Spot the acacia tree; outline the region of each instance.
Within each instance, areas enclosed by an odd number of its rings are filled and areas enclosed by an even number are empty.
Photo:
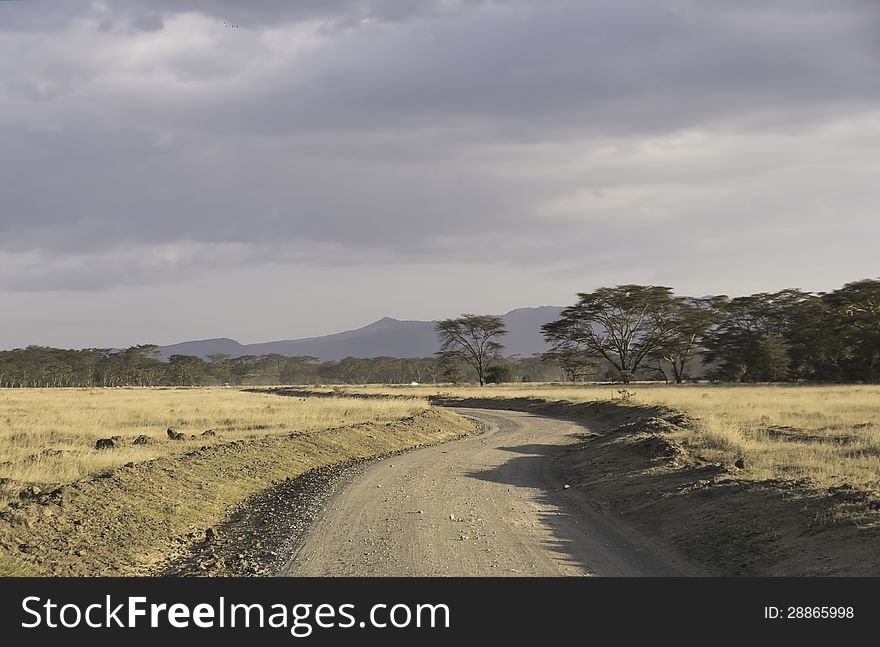
[[[579,353],[583,356],[604,359],[615,369],[624,383],[629,383],[634,374],[645,361],[670,348],[684,331],[684,322],[690,319],[681,315],[688,306],[685,300],[673,296],[670,287],[656,286],[622,285],[611,288],[600,288],[590,293],[578,293],[578,303],[563,310],[560,319],[542,326],[543,334],[552,347],[551,353]]]
[[[443,360],[460,359],[475,369],[481,387],[485,384],[486,370],[490,362],[499,356],[503,346],[499,340],[507,332],[500,316],[464,314],[459,317],[438,322],[435,327],[442,349],[436,354]]]
[[[687,377],[687,364],[698,352],[702,351],[701,343],[709,328],[720,319],[717,309],[718,302],[716,298],[710,297],[705,299],[675,298],[664,308],[664,316],[658,320],[662,340],[651,354],[652,359],[668,363],[672,368],[674,381],[680,385]]]
[[[562,371],[565,379],[572,382],[582,381],[596,374],[598,369],[595,358],[582,352],[568,348],[548,351],[540,355],[543,362],[556,363]]]
[[[848,379],[865,380],[875,380],[880,378],[880,280],[867,279],[847,284],[824,297],[834,316],[835,324],[828,333],[843,344],[844,350],[840,365]]]
[[[170,356],[169,361],[169,371],[178,384],[185,386],[193,386],[201,382],[204,375],[206,366],[203,360],[196,356],[175,354]]]
[[[712,375],[722,379],[736,381],[777,381],[789,378],[791,366],[791,341],[797,338],[793,333],[796,313],[806,312],[806,307],[815,299],[813,295],[794,289],[788,289],[773,293],[761,293],[730,299],[721,296],[716,300],[723,315],[716,326],[706,335],[707,361],[719,363]]]
[[[463,368],[460,359],[456,356],[451,356],[441,353],[438,356],[438,365],[440,366],[442,375],[446,380],[456,386],[462,381],[463,375]]]

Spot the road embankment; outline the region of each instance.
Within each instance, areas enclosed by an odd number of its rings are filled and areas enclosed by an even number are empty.
[[[195,547],[223,541],[218,528],[241,510],[248,508],[250,501],[312,470],[454,439],[475,431],[474,424],[453,414],[432,408],[424,413],[388,423],[368,423],[313,432],[294,433],[228,442],[199,449],[183,455],[128,465],[14,502],[0,512],[0,575],[87,576],[143,575],[156,573],[160,565],[192,553]],[[195,570],[210,573],[209,565]]]

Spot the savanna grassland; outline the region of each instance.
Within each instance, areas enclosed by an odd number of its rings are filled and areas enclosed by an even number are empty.
[[[430,407],[424,399],[309,398],[218,388],[166,389],[124,389],[0,390],[0,478],[5,506],[0,509],[0,575],[112,575],[153,574],[167,560],[208,539],[208,531],[239,511],[249,509],[255,497],[296,486],[299,476],[412,448],[450,440],[474,432],[474,425],[460,417]],[[296,497],[279,508],[302,524],[306,512],[294,505]],[[279,557],[256,545],[261,565]],[[111,449],[95,449],[97,439],[116,438]],[[181,440],[170,439],[168,429],[183,435]],[[147,442],[134,444],[139,436],[147,436]]]
[[[614,385],[510,384],[481,387],[465,386],[346,387],[345,392],[388,393],[411,396],[441,395],[464,398],[531,398],[578,403],[594,401],[614,401],[637,405],[662,405],[683,411],[694,419],[685,429],[672,432],[672,439],[710,461],[732,464],[742,458],[744,468],[736,472],[738,478],[759,480],[774,479],[808,479],[818,487],[830,487],[848,484],[860,489],[880,491],[880,385],[804,386],[759,385],[743,386],[697,384],[681,385],[631,384],[624,387]]]
[[[309,517],[282,488],[295,487],[298,476],[360,460],[458,438],[475,431],[473,423],[430,403],[512,409],[575,419],[587,426],[581,442],[557,464],[571,487],[647,534],[724,574],[859,574],[880,568],[876,555],[880,513],[880,386],[670,385],[639,383],[628,385],[537,383],[455,387],[450,385],[309,387],[254,391],[220,388],[15,389],[0,391],[0,477],[7,506],[0,513],[0,573],[48,575],[159,574],[174,556],[199,555],[187,562],[194,573],[268,574],[281,557],[255,544],[249,548],[260,568],[215,559],[207,533],[270,500],[267,516],[283,537]],[[113,449],[95,449],[97,439],[115,438]],[[167,428],[183,435],[181,440],[170,439]]]
[[[223,388],[143,388],[99,389],[0,389],[0,477],[19,483],[66,483],[112,467],[188,452],[197,448],[237,440],[294,432],[312,432],[344,425],[394,420],[424,412],[428,404],[422,399],[388,400],[290,398]],[[95,449],[97,439],[117,437],[114,449]],[[168,427],[185,436],[183,440],[170,440],[167,434]],[[133,444],[138,436],[147,436],[144,444]]]

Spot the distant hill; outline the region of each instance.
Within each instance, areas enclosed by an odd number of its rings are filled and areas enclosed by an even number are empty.
[[[314,356],[323,361],[338,360],[347,357],[424,357],[432,355],[439,349],[433,321],[403,321],[386,317],[358,329],[317,337],[250,344],[241,344],[233,339],[223,338],[184,342],[158,348],[161,356],[165,360],[174,354],[193,355],[207,359],[209,355],[221,353],[234,357],[275,353],[286,356]],[[563,308],[554,306],[515,309],[502,316],[508,330],[504,340],[504,354],[527,356],[547,350],[540,329],[541,325],[558,318]]]

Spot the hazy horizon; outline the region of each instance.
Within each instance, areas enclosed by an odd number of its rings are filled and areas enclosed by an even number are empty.
[[[319,336],[357,328],[387,316],[404,320],[433,320],[461,314],[574,303],[575,293],[623,283],[670,285],[678,295],[745,294],[791,288],[825,292],[878,274],[876,255],[880,162],[879,6],[867,0],[734,2],[521,0],[329,0],[319,3],[202,1],[48,2],[0,2],[0,346],[112,347],[226,337],[246,343]]]

